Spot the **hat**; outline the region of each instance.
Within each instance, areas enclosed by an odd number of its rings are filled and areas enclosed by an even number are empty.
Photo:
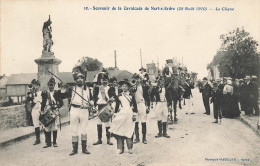
[[[132,85],[130,84],[128,79],[124,79],[124,80],[118,82],[119,85],[121,86],[125,84],[129,87]]]
[[[146,72],[146,69],[142,67],[142,68],[139,69],[139,71],[143,71]]]
[[[136,78],[141,78],[139,74],[135,73],[134,73],[132,77],[133,78],[138,79]]]
[[[250,76],[247,76],[243,79],[245,80],[249,80],[250,78]]]
[[[108,80],[109,79],[107,73],[104,72],[101,72],[97,73],[94,77],[93,83],[94,82],[98,83],[96,84],[101,84],[101,79],[106,80]]]
[[[34,79],[31,81],[31,84],[36,85],[40,85],[40,82],[38,80]]]
[[[205,76],[203,79],[204,80],[208,80]]]
[[[81,66],[77,66],[72,69],[72,74],[75,81],[78,77],[82,77],[84,80],[86,72]]]
[[[218,85],[217,82],[213,82],[213,84],[214,86]]]
[[[254,75],[250,78],[254,79],[257,79],[257,76]]]
[[[115,81],[117,81],[116,77],[113,77],[109,79],[110,84],[111,83]]]
[[[169,63],[173,63],[173,60],[171,59],[167,59],[166,61],[167,65]]]
[[[243,79],[239,79],[239,82],[245,81]]]
[[[56,83],[55,84],[55,79],[54,78],[50,78],[49,82],[48,80],[48,85],[55,85]]]
[[[226,80],[232,80],[232,78],[231,77],[227,77]]]

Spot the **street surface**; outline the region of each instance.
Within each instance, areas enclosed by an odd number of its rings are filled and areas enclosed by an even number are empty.
[[[31,137],[0,150],[0,166],[26,165],[24,166],[39,165],[63,165],[61,166],[72,165],[76,166],[79,165],[102,166],[111,165],[115,166],[119,165],[123,166],[132,165],[193,165],[201,166],[202,165],[260,165],[260,138],[249,128],[238,119],[223,119],[222,125],[212,123],[214,120],[212,106],[211,104],[211,115],[205,115],[201,95],[196,88],[193,92],[194,99],[194,109],[195,115],[186,115],[184,111],[184,105],[182,110],[178,110],[178,124],[173,124],[168,126],[168,134],[172,138],[156,138],[154,137],[158,132],[154,110],[150,110],[149,119],[147,126],[147,138],[148,144],[139,143],[134,145],[133,154],[125,153],[121,155],[117,154],[116,141],[113,137],[112,141],[115,145],[111,146],[106,144],[105,129],[103,125],[103,144],[95,146],[91,145],[97,140],[96,120],[90,120],[88,127],[88,150],[92,153],[89,155],[81,154],[81,145],[79,145],[79,153],[74,156],[68,156],[72,149],[70,132],[68,126],[63,127],[61,131],[58,131],[58,148],[51,147],[43,150],[44,142],[44,134],[41,135],[41,144],[34,146],[32,145],[36,137]]]

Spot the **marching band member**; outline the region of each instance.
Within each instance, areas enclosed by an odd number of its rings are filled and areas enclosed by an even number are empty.
[[[167,124],[168,110],[166,98],[166,94],[164,85],[165,83],[163,78],[160,79],[157,86],[157,90],[156,101],[157,103],[155,108],[157,120],[158,127],[159,133],[154,137],[157,138],[164,136],[163,137],[169,138],[171,137],[167,135]]]
[[[123,81],[121,81],[118,83],[122,88],[123,92],[120,94],[119,98],[119,102],[115,103],[118,105],[116,108],[115,113],[115,117],[112,122],[110,130],[109,130],[112,134],[117,140],[117,149],[121,150],[120,151],[119,154],[125,153],[124,152],[124,140],[126,140],[127,146],[130,154],[134,153],[133,152],[132,150],[133,146],[133,136],[135,125],[136,116],[137,112],[137,107],[134,95],[129,92],[130,84],[127,79]],[[121,105],[120,110],[119,112],[119,104]]]
[[[111,103],[112,107],[114,110],[119,109],[115,107],[120,105],[116,105],[117,102],[119,102],[118,95],[119,94],[118,90],[119,90],[117,86],[117,79],[115,77],[111,77],[113,78],[110,78],[109,83],[110,81],[110,86],[108,90],[108,95],[110,99],[115,100],[115,101]]]
[[[139,76],[140,74],[142,85],[143,91],[143,95],[145,102],[145,104],[149,110],[150,108],[150,101],[151,103],[150,98],[149,89],[151,85],[150,84],[149,76],[146,71],[146,69],[142,67],[142,68],[139,69],[140,72]]]
[[[39,120],[41,108],[42,96],[42,91],[38,90],[40,89],[40,82],[38,80],[34,79],[31,82],[31,87],[32,85],[31,91],[28,97],[28,101],[32,100],[32,110],[31,115],[32,113],[32,119],[35,130],[36,140],[34,144],[33,145],[41,144],[40,143],[40,122]]]
[[[139,133],[139,122],[141,122],[142,127],[142,131],[143,137],[142,142],[145,144],[147,144],[146,136],[147,126],[146,128],[147,115],[149,112],[149,108],[145,106],[144,93],[143,88],[141,82],[141,78],[138,74],[134,74],[132,78],[136,80],[136,88],[135,97],[137,105],[138,112],[137,121],[135,124],[135,132],[136,138],[134,142],[135,143],[136,143],[140,142]]]
[[[93,92],[94,105],[95,107],[97,106],[99,111],[101,111],[108,103],[109,97],[108,92],[109,86],[107,86],[108,77],[107,73],[103,72],[99,72],[95,77],[96,80],[94,80],[95,83],[95,81],[97,82],[97,86],[94,87]],[[93,144],[93,145],[97,145],[102,144],[102,124],[103,122],[99,119],[98,118],[97,127],[98,137],[98,141]],[[109,145],[113,145],[114,144],[110,142],[110,134],[109,130],[111,121],[105,122],[107,140],[107,144]]]
[[[92,95],[89,87],[85,86],[84,85],[84,80],[86,75],[84,70],[79,66],[73,69],[73,75],[74,79],[76,82],[75,91],[68,91],[65,93],[63,93],[64,89],[62,89],[62,98],[69,98],[70,100],[70,125],[72,137],[72,145],[73,149],[71,153],[70,154],[71,156],[77,154],[78,150],[78,140],[79,142],[78,130],[80,130],[81,137],[82,153],[86,154],[90,154],[86,147],[87,147],[87,127],[89,115],[89,111],[90,107],[95,103],[92,100]],[[76,90],[78,94],[75,93]],[[81,96],[77,95],[80,94]],[[84,98],[85,100],[82,99]]]
[[[191,89],[194,89],[194,87],[192,83],[191,85],[190,78],[187,78],[184,84],[183,85],[184,91],[185,89],[183,96],[183,97],[185,100],[185,106],[186,114],[190,114],[189,113],[191,110],[191,114],[196,114],[193,111],[191,97],[192,99],[192,94]]]
[[[57,138],[57,131],[59,123],[59,107],[60,109],[63,105],[63,101],[61,97],[61,91],[59,90],[54,90],[55,84],[55,79],[53,78],[51,78],[48,83],[48,89],[47,91],[43,91],[42,96],[42,101],[41,110],[43,113],[45,109],[51,109],[51,110],[56,116],[55,121],[45,128],[45,134],[46,146],[42,147],[45,148],[51,147],[51,130],[53,133],[53,145],[54,147],[58,147],[56,140]]]

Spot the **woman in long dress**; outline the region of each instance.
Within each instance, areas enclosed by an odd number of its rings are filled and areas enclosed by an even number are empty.
[[[113,136],[117,139],[117,149],[119,149],[119,154],[125,153],[124,152],[124,142],[126,139],[126,143],[130,154],[134,153],[133,152],[132,150],[133,146],[133,136],[136,118],[137,111],[137,107],[134,95],[130,94],[129,90],[130,86],[130,84],[127,79],[123,81],[121,81],[118,83],[121,87],[123,92],[120,96],[119,94],[119,101],[121,102],[117,102],[117,105],[121,106],[120,108],[115,110],[116,115],[112,122],[109,130]]]

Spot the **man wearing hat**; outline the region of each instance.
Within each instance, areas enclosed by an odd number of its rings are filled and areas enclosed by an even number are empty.
[[[170,113],[171,123],[172,121],[172,106],[173,104],[174,112],[174,121],[177,122],[177,103],[179,99],[180,95],[179,94],[179,83],[178,72],[176,67],[174,67],[173,61],[172,59],[168,59],[167,61],[166,59],[166,66],[163,70],[162,74],[164,78],[165,82],[166,97],[167,103]]]
[[[210,115],[210,111],[209,98],[211,97],[212,91],[212,87],[209,85],[208,80],[206,77],[204,77],[202,83],[202,85],[200,91],[202,94],[203,102],[206,112],[204,114]]]
[[[145,105],[149,108],[147,109],[150,109],[150,103],[151,105],[150,101],[151,102],[149,91],[150,86],[149,77],[148,72],[147,74],[145,67],[144,69],[143,67],[139,69],[140,73],[139,75],[141,78],[141,82],[143,90],[143,96],[145,101]]]
[[[189,114],[190,110],[192,115],[193,113],[194,115],[193,109],[191,104],[191,100],[192,94],[191,89],[194,89],[194,86],[191,84],[190,79],[191,78],[186,78],[186,80],[183,86],[184,90],[185,90],[183,96],[183,97],[185,100],[185,106],[186,114]]]
[[[221,104],[223,94],[221,93],[223,93],[221,89],[219,89],[219,86],[217,82],[214,82],[213,85],[213,89],[212,94],[211,103],[213,103],[213,107],[214,117],[215,121],[212,123],[217,123],[221,124],[222,122],[222,116],[221,107],[220,102]],[[218,120],[219,118],[219,122]]]
[[[144,89],[141,83],[141,78],[138,74],[134,74],[133,77],[133,78],[136,82],[136,89],[135,93],[134,93],[137,105],[138,114],[137,116],[137,120],[135,124],[135,132],[136,138],[134,141],[134,143],[136,143],[140,142],[139,133],[139,122],[141,122],[142,127],[142,131],[143,137],[142,142],[145,144],[147,144],[146,136],[147,126],[146,128],[147,117],[147,113],[149,113],[149,109],[147,105],[147,108],[145,104]]]
[[[54,90],[55,84],[55,79],[53,78],[51,78],[48,83],[48,90],[42,92],[42,100],[41,111],[44,112],[44,110],[49,109],[53,112],[56,117],[54,122],[49,125],[50,126],[45,126],[45,134],[46,146],[42,147],[45,148],[51,147],[51,131],[53,134],[53,145],[54,147],[58,147],[56,140],[57,138],[57,131],[59,123],[59,107],[60,109],[63,105],[63,101],[61,97],[61,91],[59,90]]]
[[[245,114],[246,115],[252,116],[253,112],[253,96],[254,86],[252,82],[252,81],[249,80],[251,79],[250,76],[247,75],[244,79],[245,81],[245,100],[246,98],[245,103],[246,107]]]
[[[93,94],[94,106],[98,108],[99,112],[100,111],[106,106],[107,106],[109,99],[108,91],[110,87],[107,85],[108,81],[108,77],[107,73],[103,71],[99,73],[95,76],[96,84],[93,90]],[[97,124],[98,140],[92,145],[97,145],[102,144],[102,122],[99,118]],[[107,140],[107,144],[109,145],[113,145],[114,144],[110,142],[110,134],[109,130],[111,121],[107,121],[109,122],[104,123],[105,124]]]
[[[80,130],[81,137],[82,153],[86,154],[90,154],[86,147],[87,147],[87,127],[89,115],[89,110],[90,108],[94,103],[92,99],[93,98],[91,92],[90,88],[86,86],[84,86],[84,82],[86,74],[84,70],[79,66],[78,66],[73,69],[73,76],[76,83],[75,89],[72,91],[68,91],[65,93],[63,93],[64,89],[62,89],[62,93],[61,93],[63,98],[69,98],[70,100],[70,125],[72,137],[72,145],[73,149],[70,155],[74,155],[77,154],[78,150],[78,144],[79,138],[78,131]]]
[[[246,92],[247,94],[246,89],[246,84],[243,79],[239,79],[239,99],[241,111],[245,111],[246,109]]]
[[[40,123],[39,119],[41,110],[42,94],[42,91],[40,91],[40,82],[38,80],[34,79],[31,82],[31,86],[32,88],[30,89],[31,91],[29,96],[32,96],[28,98],[28,101],[32,101],[32,112],[31,112],[33,124],[35,129],[36,140],[34,144],[33,145],[41,144],[40,143]]]

